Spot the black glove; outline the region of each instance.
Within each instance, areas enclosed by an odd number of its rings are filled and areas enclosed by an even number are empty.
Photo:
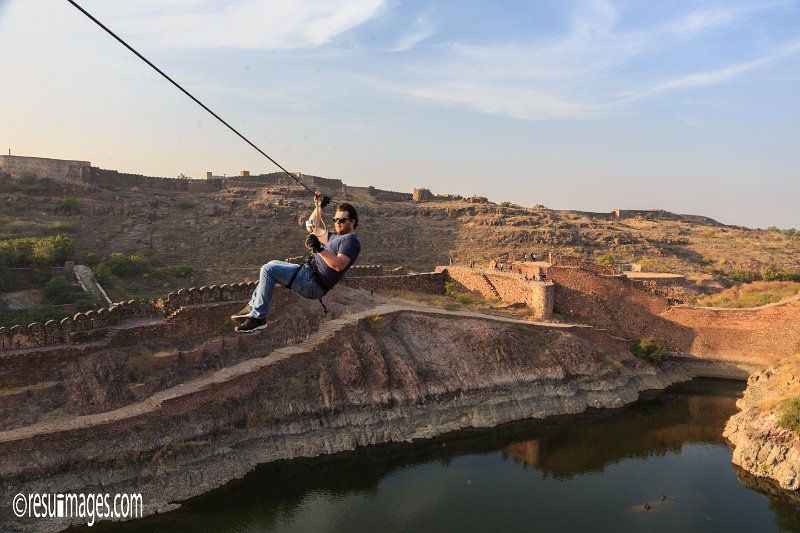
[[[310,253],[319,253],[323,248],[323,247],[317,236],[313,234],[309,234],[305,241],[305,246]]]
[[[317,192],[315,195],[315,204],[319,206],[323,210],[331,201],[330,197],[326,195],[322,195],[321,193]]]

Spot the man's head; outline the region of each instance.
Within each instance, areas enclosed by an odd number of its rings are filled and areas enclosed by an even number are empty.
[[[335,230],[337,234],[346,234],[354,232],[358,224],[358,217],[356,209],[350,203],[342,203],[338,206],[334,216]]]

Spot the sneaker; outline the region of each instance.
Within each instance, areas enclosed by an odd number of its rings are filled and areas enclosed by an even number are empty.
[[[241,333],[252,333],[262,329],[266,328],[266,318],[258,318],[248,317],[245,322],[236,327],[234,331]]]
[[[231,319],[238,321],[241,321],[251,317],[252,308],[250,304],[247,304],[243,309],[231,316]]]

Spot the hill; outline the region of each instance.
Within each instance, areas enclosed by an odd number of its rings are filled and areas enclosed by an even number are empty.
[[[288,180],[268,176],[220,180],[185,180],[139,177],[95,169],[84,162],[77,173],[46,166],[41,169],[0,168],[0,241],[57,235],[68,236],[74,241],[74,260],[91,265],[107,261],[114,252],[140,262],[139,275],[126,279],[111,275],[107,284],[113,300],[160,295],[182,286],[234,282],[255,276],[260,265],[270,259],[305,255],[303,222],[313,206],[307,191]],[[588,259],[640,264],[644,270],[681,272],[691,279],[704,277],[737,278],[748,272],[759,278],[764,270],[794,272],[800,270],[800,239],[796,232],[727,226],[702,216],[678,215],[662,210],[622,211],[603,213],[552,210],[542,206],[524,207],[507,202],[496,204],[483,199],[433,195],[423,190],[416,201],[408,194],[345,186],[338,180],[308,177],[312,185],[328,186],[334,202],[349,201],[359,209],[359,232],[365,245],[359,263],[426,271],[439,264],[504,260],[511,254],[565,254]]]

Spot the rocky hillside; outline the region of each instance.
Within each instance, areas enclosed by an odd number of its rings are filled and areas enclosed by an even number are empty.
[[[695,277],[730,274],[737,270],[760,272],[766,268],[788,271],[800,270],[800,238],[779,231],[726,226],[702,217],[680,217],[658,210],[623,216],[552,210],[541,206],[526,208],[509,204],[498,205],[481,199],[445,199],[433,197],[430,201],[382,201],[366,193],[334,198],[334,202],[348,200],[359,208],[360,224],[358,230],[365,244],[359,263],[426,271],[438,264],[505,260],[509,253],[568,254],[596,260],[609,253],[617,263],[635,262],[652,271],[676,271]],[[232,186],[219,191],[202,193],[101,185],[8,175],[0,181],[0,240],[66,234],[75,240],[75,259],[82,263],[90,252],[104,259],[114,252],[139,255],[158,265],[190,265],[196,272],[190,281],[166,278],[139,280],[135,289],[119,283],[117,299],[131,292],[163,292],[188,283],[222,283],[254,276],[258,266],[270,259],[303,255],[304,221],[312,206],[308,193],[299,187]]]

